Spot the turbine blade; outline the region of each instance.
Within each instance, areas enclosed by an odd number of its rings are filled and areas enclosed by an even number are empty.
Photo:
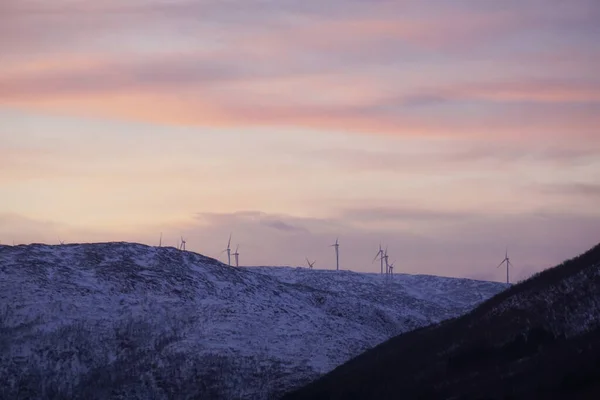
[[[506,259],[502,261],[497,267],[498,268],[503,265],[506,261]]]
[[[381,251],[381,249],[376,255],[372,262],[373,263],[379,258]]]
[[[232,236],[231,232],[229,238],[228,242],[228,244],[227,248],[230,248],[230,244]]]

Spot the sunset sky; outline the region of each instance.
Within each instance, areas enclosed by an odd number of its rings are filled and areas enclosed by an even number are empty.
[[[261,0],[1,0],[0,9],[0,243],[43,242],[133,241],[156,245],[162,231],[165,245],[175,245],[180,235],[186,236],[188,249],[221,259],[230,231],[240,248],[240,263],[247,265],[305,265],[305,257],[317,260],[315,268],[336,268],[332,244],[339,235],[342,269],[379,272],[379,266],[371,263],[380,242],[388,246],[396,271],[503,280],[506,272],[496,268],[508,245],[516,281],[575,255],[600,242],[600,4],[597,0]]]

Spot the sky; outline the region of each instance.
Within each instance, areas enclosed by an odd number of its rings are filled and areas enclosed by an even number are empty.
[[[4,0],[0,2],[0,243],[128,241],[157,245],[162,231],[164,245],[177,245],[181,235],[187,239],[187,249],[222,259],[230,232],[243,265],[306,265],[305,257],[316,260],[315,268],[335,269],[333,243],[339,236],[341,269],[379,273],[379,264],[371,262],[380,244],[387,247],[396,272],[432,274],[503,281],[506,272],[497,267],[508,246],[514,282],[574,256],[600,242],[600,4],[597,0],[333,0],[329,1],[303,0]]]

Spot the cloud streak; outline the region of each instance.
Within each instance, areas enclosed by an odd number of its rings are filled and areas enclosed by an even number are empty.
[[[554,92],[550,84],[538,92],[526,88],[526,84],[519,90],[498,85],[492,87],[453,89],[458,94],[453,97],[443,90],[436,94],[428,91],[419,94],[399,95],[389,98],[379,98],[375,93],[355,94],[348,98],[346,82],[323,84],[320,76],[301,79],[307,86],[297,91],[283,89],[276,94],[263,93],[261,87],[271,86],[269,79],[251,72],[241,72],[215,66],[158,66],[136,68],[108,66],[79,73],[68,72],[30,78],[8,77],[0,83],[0,104],[38,109],[55,110],[166,123],[205,126],[304,126],[310,128],[334,129],[402,135],[428,135],[474,137],[486,134],[522,137],[522,129],[537,137],[576,135],[593,140],[600,123],[596,110],[600,108],[600,91],[592,86],[584,89],[579,84],[570,86],[562,82]],[[327,91],[328,100],[310,98],[311,84]],[[564,107],[560,105],[573,102],[595,104],[588,107]],[[297,78],[292,76],[280,82],[294,89]],[[425,119],[424,113],[431,113],[436,119]],[[474,106],[481,111],[472,114],[468,111]],[[255,85],[247,86],[254,79]]]
[[[537,136],[574,134],[591,139],[600,125],[597,117],[600,104],[600,80],[579,68],[577,81],[569,72],[529,56],[516,37],[529,37],[537,50],[560,58],[560,51],[545,46],[546,38],[557,35],[585,46],[599,8],[586,0],[540,9],[535,1],[498,7],[462,0],[451,8],[441,1],[417,2],[344,2],[344,8],[315,2],[223,2],[209,1],[143,2],[133,1],[102,3],[83,1],[69,7],[59,4],[47,5],[37,2],[6,2],[1,24],[5,40],[0,45],[6,54],[15,48],[19,57],[10,57],[0,81],[0,105],[181,125],[218,126],[291,126],[402,135],[454,135],[481,136],[483,130],[499,138],[513,135],[519,126]],[[43,55],[55,46],[63,47],[60,63]],[[582,65],[591,65],[600,53],[582,52]],[[70,40],[88,40],[88,52]],[[486,67],[494,61],[504,69]]]
[[[536,140],[528,140],[524,138],[519,141],[509,141],[505,142],[480,140],[459,140],[431,141],[416,147],[407,145],[385,150],[338,148],[326,148],[316,151],[311,149],[310,154],[317,155],[327,165],[354,172],[359,171],[368,171],[407,174],[432,174],[438,172],[454,172],[480,170],[517,169],[527,165],[539,165],[549,168],[559,167],[572,168],[579,166],[592,165],[600,158],[600,145],[588,142],[576,143],[559,140],[543,144]],[[308,150],[303,156],[309,156]]]
[[[597,203],[600,199],[600,179],[598,179],[593,183],[583,183],[575,182],[559,184],[561,183],[543,185],[540,189],[542,193],[571,197],[580,197]]]

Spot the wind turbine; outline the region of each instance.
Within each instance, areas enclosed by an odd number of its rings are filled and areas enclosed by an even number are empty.
[[[316,260],[311,262],[307,257],[306,259],[309,269],[313,269],[314,263],[315,265]]]
[[[390,277],[393,276],[393,271],[394,265],[396,261],[395,259],[391,264],[388,265],[388,266]]]
[[[335,247],[336,261],[336,270],[339,271],[339,245],[338,238],[336,238],[336,242],[329,247]]]
[[[509,267],[512,265],[509,258],[508,254],[508,250],[506,249],[505,257],[504,260],[496,267],[498,268],[504,264],[505,262],[506,264],[506,283],[509,284]]]
[[[237,245],[236,248],[235,252],[233,254],[235,258],[235,263],[237,268],[239,265],[239,255],[238,248],[239,250],[239,245]]]
[[[388,250],[387,245],[383,255],[383,260],[385,261],[386,271],[386,275],[389,274],[389,266],[388,261],[389,257],[387,251]]]
[[[230,246],[232,234],[230,234],[228,243],[227,248],[222,251],[221,254],[225,252],[227,252],[228,260],[228,264],[230,267],[231,263],[231,250]]]
[[[182,235],[181,237],[181,241],[180,250],[181,250],[185,251],[186,249],[186,241],[183,237]]]
[[[59,235],[58,240],[60,245],[64,245],[64,241],[61,240]]]
[[[372,262],[373,264],[378,258],[380,259],[381,273],[383,276],[383,263],[384,259],[383,254],[383,250],[380,243],[379,248],[379,249],[375,257]]]
[[[162,247],[162,235],[163,235],[161,231],[160,236],[159,243],[159,247]]]

